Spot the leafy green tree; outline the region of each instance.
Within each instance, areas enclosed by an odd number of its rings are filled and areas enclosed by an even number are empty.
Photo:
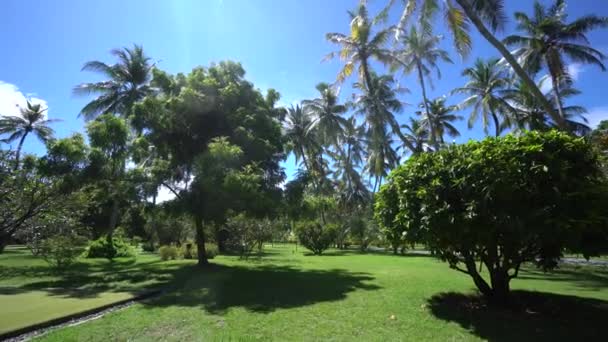
[[[448,52],[438,47],[441,40],[441,36],[433,36],[418,31],[414,25],[410,31],[400,37],[400,41],[402,48],[395,53],[397,54],[395,67],[402,68],[405,73],[410,73],[414,70],[417,74],[418,80],[422,91],[423,103],[427,112],[431,111],[427,105],[429,101],[426,91],[425,82],[425,78],[427,78],[432,87],[432,80],[430,77],[431,72],[435,69],[438,79],[441,78],[440,67],[436,64],[441,61],[451,63],[453,63],[449,56]]]
[[[308,131],[315,130],[319,130],[318,134],[322,141],[320,142],[324,145],[337,143],[337,139],[344,128],[346,119],[341,116],[347,111],[346,106],[338,103],[338,96],[328,83],[319,83],[316,87],[321,96],[315,99],[302,101],[303,110],[311,117],[308,127]]]
[[[448,106],[445,105],[446,99],[445,97],[441,97],[428,102],[427,106],[430,112],[417,112],[417,114],[421,116],[421,125],[427,129],[431,138],[429,140],[434,143],[435,150],[438,150],[440,146],[444,144],[444,135],[446,134],[451,137],[456,137],[460,135],[459,131],[453,126],[452,122],[463,119],[461,117],[452,113],[457,110],[457,106],[452,105]]]
[[[305,221],[303,222],[299,222],[296,227],[297,236],[302,245],[311,250],[316,255],[321,255],[325,250],[329,248],[334,241],[336,236],[336,230],[334,225],[323,225],[317,222],[311,221]]]
[[[449,263],[450,267],[470,276],[481,293],[497,305],[509,302],[510,280],[518,276],[521,265],[526,262],[534,263],[546,270],[556,267],[564,249],[581,252],[587,257],[597,254],[601,245],[605,246],[608,232],[608,219],[604,209],[608,202],[607,181],[601,171],[597,153],[585,140],[555,131],[546,133],[530,132],[518,137],[511,135],[501,138],[487,138],[482,141],[450,146],[446,149],[413,157],[392,173],[386,186],[381,189],[374,211],[379,224],[384,229],[405,232],[405,238],[411,242],[423,242],[433,253]],[[479,273],[482,266],[487,270],[489,281]]]
[[[107,200],[111,203],[111,210],[107,230],[107,235],[108,241],[111,245],[112,239],[112,235],[119,221],[121,203],[124,199],[125,182],[126,174],[125,169],[129,153],[129,148],[130,137],[128,125],[124,119],[117,117],[110,113],[106,113],[99,116],[87,125],[87,131],[91,146],[89,170],[89,178],[90,182],[95,183],[102,188],[106,195]]]
[[[472,41],[468,30],[472,24],[482,36],[493,46],[497,49],[519,78],[539,100],[545,110],[560,127],[565,130],[565,123],[543,95],[530,75],[526,72],[507,48],[493,33],[503,29],[506,22],[506,16],[504,12],[504,0],[464,0],[444,1],[442,7],[440,0],[406,0],[404,8],[396,30],[396,37],[398,41],[404,28],[415,11],[419,9],[419,22],[425,33],[431,34],[434,20],[441,11],[443,21],[444,19],[453,38],[454,45],[461,56],[466,57],[472,48]]]
[[[459,106],[459,108],[471,108],[472,110],[469,116],[468,127],[471,128],[480,116],[485,134],[487,135],[489,123],[491,119],[495,130],[495,136],[499,136],[503,128],[511,125],[509,120],[512,109],[508,102],[503,98],[503,92],[509,88],[510,82],[505,70],[500,66],[498,59],[492,59],[485,61],[482,59],[477,59],[472,67],[467,68],[461,73],[468,78],[468,82],[462,87],[454,89],[451,93],[468,96]]]
[[[576,62],[593,64],[599,67],[602,71],[606,69],[602,61],[605,57],[603,53],[591,47],[586,34],[593,29],[608,27],[608,18],[591,15],[587,15],[568,23],[567,18],[565,0],[556,0],[551,7],[547,8],[536,0],[534,4],[534,13],[532,17],[522,12],[515,12],[515,18],[518,23],[517,30],[522,31],[523,35],[510,35],[503,40],[506,45],[519,47],[515,54],[521,61],[522,66],[534,74],[538,73],[545,66],[551,78],[556,107],[561,117],[565,119],[561,90],[562,85],[571,83],[571,78],[568,72],[565,56]]]
[[[240,64],[232,62],[221,62],[207,67],[197,67],[187,75],[170,75],[159,70],[154,70],[154,78],[151,83],[161,91],[154,96],[149,96],[134,106],[131,121],[134,128],[154,150],[153,158],[162,162],[149,165],[159,165],[158,172],[160,183],[167,187],[176,195],[175,205],[194,220],[199,265],[207,265],[204,243],[206,227],[221,227],[225,222],[228,212],[245,212],[253,217],[274,216],[279,207],[280,191],[277,185],[285,179],[279,163],[283,156],[283,139],[278,114],[268,97],[263,95],[249,82],[244,78],[245,72]],[[232,151],[238,151],[237,156],[229,157]],[[277,98],[276,93],[271,100]]]
[[[99,96],[85,106],[80,113],[87,120],[93,119],[100,114],[107,113],[115,113],[127,117],[133,104],[142,99],[153,91],[149,84],[153,67],[150,58],[145,55],[142,46],[135,45],[131,48],[113,49],[110,53],[119,61],[112,65],[99,61],[90,61],[84,64],[82,70],[95,72],[103,75],[106,79],[100,82],[80,84],[73,89],[74,94],[86,96],[93,94],[99,94]]]
[[[20,116],[0,116],[0,135],[8,134],[9,136],[1,141],[6,143],[10,143],[18,139],[20,139],[16,150],[14,170],[19,169],[20,156],[23,144],[26,138],[30,133],[35,135],[38,139],[45,143],[53,138],[54,130],[48,126],[51,123],[57,121],[53,119],[47,119],[45,113],[48,108],[42,108],[41,104],[34,104],[27,100],[26,108],[20,108]]]

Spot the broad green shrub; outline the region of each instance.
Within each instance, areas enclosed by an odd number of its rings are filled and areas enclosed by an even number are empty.
[[[196,244],[192,242],[187,242],[182,244],[182,248],[181,252],[184,259],[197,259],[198,253],[198,249]],[[217,245],[213,243],[205,243],[205,248],[207,259],[212,259],[219,254],[219,249]]]
[[[321,255],[323,251],[329,248],[332,243],[334,243],[336,235],[336,226],[332,224],[327,224],[323,225],[320,223],[313,221],[303,221],[296,224],[296,233],[301,244],[310,250],[316,255]]]
[[[520,136],[509,135],[501,138],[487,138],[482,141],[452,146],[434,153],[424,153],[413,157],[392,172],[376,197],[375,216],[379,225],[392,236],[403,237],[408,243],[421,242],[453,268],[470,275],[481,293],[497,303],[505,303],[508,297],[510,279],[517,277],[520,266],[526,262],[534,263],[546,270],[556,267],[564,249],[579,251],[587,257],[597,254],[599,246],[606,245],[607,227],[608,188],[594,149],[583,139],[555,131],[544,133],[530,132]],[[480,275],[481,262],[488,274],[489,282]]]
[[[142,243],[142,250],[146,252],[154,252],[156,251],[156,247],[153,241],[149,240]]]
[[[82,237],[65,235],[58,235],[47,239],[42,242],[39,251],[39,255],[52,266],[58,269],[62,270],[73,264],[79,255],[81,255],[85,248],[86,244],[86,240]]]
[[[86,252],[86,258],[104,258],[111,259],[119,257],[132,257],[136,255],[132,247],[123,240],[119,238],[115,237],[112,239],[113,243],[109,243],[106,237],[101,237],[98,239],[90,242]]]
[[[179,250],[176,246],[166,245],[165,246],[161,246],[159,249],[159,254],[162,260],[165,261],[170,260],[168,259],[174,260],[178,258],[179,256]]]

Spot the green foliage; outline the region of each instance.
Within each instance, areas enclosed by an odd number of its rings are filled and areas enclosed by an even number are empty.
[[[187,242],[182,245],[181,250],[181,254],[184,259],[197,259],[198,249],[196,244],[192,242]],[[217,244],[211,243],[205,243],[205,250],[207,259],[212,259],[219,254],[219,249]]]
[[[40,248],[40,254],[51,266],[60,270],[63,270],[73,264],[77,258],[77,257],[81,255],[85,249],[86,243],[86,239],[75,235],[56,235],[43,241]]]
[[[106,258],[110,260],[119,257],[131,257],[135,256],[133,248],[127,243],[119,237],[114,237],[111,244],[106,237],[101,237],[98,239],[90,242],[85,255],[88,258]]]
[[[160,247],[158,252],[162,260],[165,261],[170,260],[168,259],[174,260],[178,258],[180,253],[179,249],[175,246],[171,245],[166,245]]]
[[[241,257],[247,258],[256,248],[258,252],[261,252],[263,248],[263,243],[271,240],[272,239],[275,222],[273,222],[268,219],[258,219],[247,216],[243,214],[240,214],[233,217],[229,218],[226,224],[226,230],[228,234],[228,239],[227,244],[230,249],[240,254]]]
[[[301,221],[296,224],[296,232],[300,243],[310,250],[316,255],[321,255],[323,251],[329,248],[331,244],[335,241],[337,227],[333,224],[328,224],[322,225],[321,223],[313,221]]]
[[[600,171],[597,154],[582,138],[575,138],[563,133],[553,131],[546,133],[531,132],[519,137],[510,135],[503,138],[488,138],[482,141],[452,146],[445,150],[413,157],[391,174],[388,184],[382,187],[376,202],[376,218],[382,228],[396,233],[405,232],[405,238],[412,242],[424,242],[431,250],[454,268],[469,274],[483,294],[504,300],[509,290],[509,280],[516,277],[522,262],[533,262],[544,269],[554,268],[564,248],[579,251],[587,257],[597,254],[599,245],[605,244],[608,233],[605,207],[608,203],[606,181]],[[491,287],[480,277],[475,264],[476,260],[482,262],[490,272]]]

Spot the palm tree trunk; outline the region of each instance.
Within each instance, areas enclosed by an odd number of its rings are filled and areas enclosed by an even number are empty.
[[[490,110],[494,122],[495,128],[495,133],[496,137],[500,136],[500,130],[499,121],[497,116],[494,110],[492,110],[494,109]]]
[[[118,220],[119,212],[119,203],[118,199],[113,199],[112,203],[112,207],[110,217],[109,228],[107,236],[107,240],[110,245],[113,245],[113,233],[117,224]]]
[[[369,68],[367,62],[367,57],[363,58],[361,58],[361,65],[367,87],[368,92],[372,93],[373,95],[373,89],[371,75],[369,72]]]
[[[551,72],[551,77],[553,89],[553,92],[557,106],[558,112],[561,118],[565,118],[563,111],[563,108],[561,96],[559,88],[559,84],[557,76],[554,76],[555,73]]]
[[[423,103],[427,114],[427,119],[431,113],[428,105],[428,101],[422,69],[421,63],[417,61],[417,66],[418,76],[421,87],[423,99]],[[436,132],[433,126],[432,120],[428,120],[429,124],[429,129],[431,141],[437,151],[439,148],[435,134]]]
[[[455,0],[462,8],[467,16],[476,27],[480,34],[499,51],[520,78],[531,90],[534,95],[540,102],[545,111],[550,115],[560,128],[567,129],[565,121],[554,109],[532,79],[520,65],[514,57],[508,50],[485,26],[470,4],[470,0]]]
[[[20,157],[20,155],[24,141],[27,136],[29,133],[29,131],[25,131],[25,132],[19,142],[18,147],[16,151],[15,165],[14,168],[15,172],[19,167]]]

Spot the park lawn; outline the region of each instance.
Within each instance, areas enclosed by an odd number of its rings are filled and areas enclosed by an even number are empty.
[[[242,340],[314,341],[319,340],[343,341],[355,339],[369,341],[418,340],[531,340],[596,340],[606,338],[608,331],[605,320],[608,315],[608,269],[600,267],[565,267],[550,275],[530,268],[522,269],[521,278],[512,281],[515,301],[522,303],[516,309],[499,310],[486,307],[475,296],[471,280],[465,275],[449,269],[447,265],[425,255],[395,256],[385,254],[330,251],[324,256],[306,256],[289,245],[267,248],[265,256],[242,261],[232,256],[218,256],[209,269],[200,269],[188,262],[168,262],[175,266],[165,271],[173,278],[167,282],[172,290],[162,296],[107,315],[102,318],[75,326],[56,330],[38,338],[44,341],[92,341],[125,340],[135,341]]]
[[[53,319],[81,312],[130,298],[159,287],[174,279],[167,273],[179,266],[183,261],[160,262],[158,256],[151,254],[141,254],[136,258],[119,258],[113,262],[103,259],[83,259],[64,273],[59,274],[53,271],[44,260],[34,257],[25,247],[9,246],[0,257],[0,333],[14,330]]]

